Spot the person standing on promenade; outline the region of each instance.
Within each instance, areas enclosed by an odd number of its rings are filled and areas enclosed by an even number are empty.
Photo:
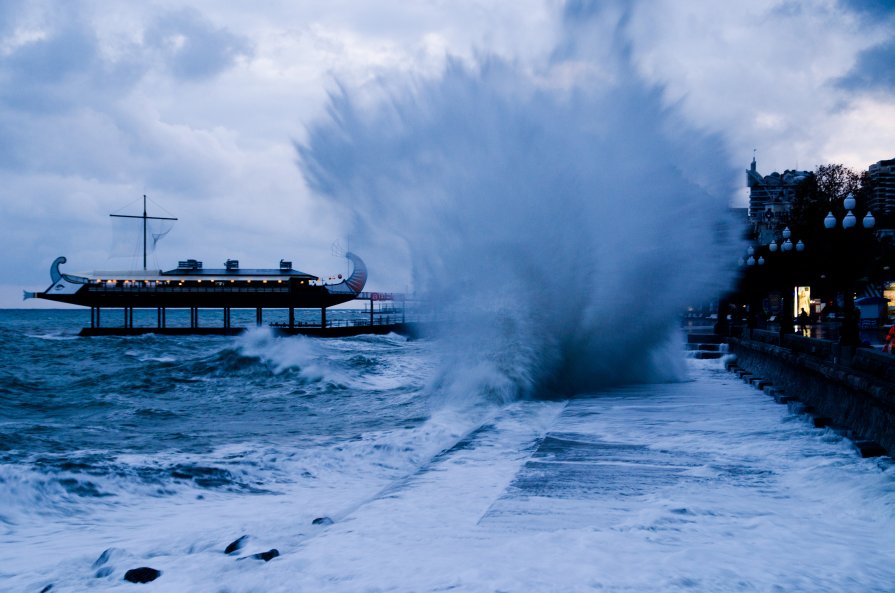
[[[891,351],[895,355],[895,348],[893,342],[895,342],[895,323],[893,323],[888,332],[887,336],[884,341],[883,352],[887,352]]]

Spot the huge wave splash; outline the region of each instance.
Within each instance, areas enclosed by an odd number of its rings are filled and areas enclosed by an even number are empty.
[[[354,238],[367,245],[392,245],[397,238],[407,247],[416,292],[455,321],[440,342],[441,369],[432,392],[445,401],[508,401],[519,397],[569,395],[612,384],[681,379],[683,365],[677,328],[679,316],[687,305],[705,302],[729,281],[735,241],[724,184],[732,179],[718,139],[687,126],[672,108],[662,105],[660,90],[643,85],[623,66],[610,75],[568,82],[569,65],[552,65],[539,72],[487,56],[472,64],[449,59],[442,74],[432,79],[382,80],[375,90],[341,87],[331,94],[328,116],[310,125],[307,142],[299,146],[300,166],[312,189],[352,214]]]

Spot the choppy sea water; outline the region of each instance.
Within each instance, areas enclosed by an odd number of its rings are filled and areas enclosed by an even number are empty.
[[[718,362],[689,361],[689,382],[617,388],[562,401],[522,401],[453,409],[441,400],[435,408],[429,395],[436,354],[431,342],[384,336],[339,339],[275,338],[262,329],[237,337],[76,338],[73,334],[87,317],[79,311],[0,311],[0,591],[124,590],[237,592],[264,591],[892,591],[895,580],[895,482],[889,460],[861,460],[846,440],[811,423],[727,375]],[[163,572],[151,585],[124,583],[125,570],[144,565]],[[226,545],[246,534],[245,546],[233,555],[223,554]],[[268,563],[249,556],[274,548],[281,554]],[[331,525],[313,524],[326,516]]]

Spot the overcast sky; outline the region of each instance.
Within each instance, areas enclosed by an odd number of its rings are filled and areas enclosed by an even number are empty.
[[[0,307],[21,307],[21,289],[44,290],[49,284],[49,265],[56,256],[66,255],[70,272],[129,268],[134,261],[108,258],[112,237],[108,214],[129,205],[134,214],[144,193],[180,220],[149,263],[165,269],[190,256],[218,268],[226,258],[237,258],[246,267],[275,267],[280,258],[292,259],[297,269],[320,275],[344,271],[344,263],[331,255],[332,242],[351,240],[346,214],[309,190],[298,167],[296,145],[305,141],[307,127],[326,116],[328,94],[341,87],[355,93],[387,81],[437,79],[449,58],[471,63],[495,55],[543,77],[544,84],[574,85],[577,78],[599,76],[606,52],[623,50],[639,75],[698,128],[721,136],[734,175],[717,199],[744,206],[744,173],[756,148],[760,173],[839,162],[858,170],[895,155],[895,15],[890,1],[652,1],[614,3],[597,0],[518,0],[514,2],[449,0],[363,2],[358,0],[245,2],[209,0],[143,2],[4,0],[0,2],[0,259]],[[403,290],[410,282],[409,271],[396,269],[401,259],[371,252],[366,254],[372,290]],[[350,246],[364,256],[364,245]]]

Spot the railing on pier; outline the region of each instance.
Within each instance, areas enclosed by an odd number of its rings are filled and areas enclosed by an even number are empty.
[[[355,327],[395,326],[405,322],[404,318],[400,315],[377,315],[372,324],[368,318],[360,319],[361,318],[348,319],[327,319],[324,326],[320,322],[297,320],[290,327],[290,323],[280,322],[276,322],[268,323],[269,327],[281,329],[286,328],[319,328],[323,327],[328,328]]]
[[[219,285],[209,284],[208,286],[150,285],[113,286],[99,285],[88,285],[88,292],[121,293],[141,293],[145,292],[158,293],[286,293],[290,290],[288,285],[279,285],[269,286],[261,284],[256,287]]]

